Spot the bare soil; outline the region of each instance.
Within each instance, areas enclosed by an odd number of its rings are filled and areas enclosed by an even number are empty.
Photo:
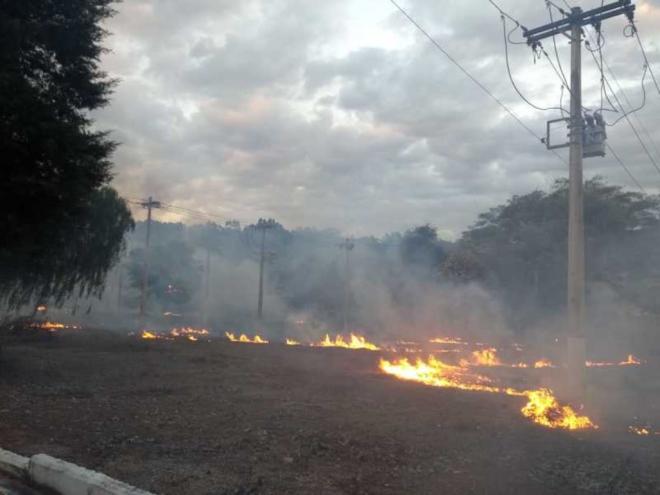
[[[215,495],[312,494],[655,494],[660,493],[660,436],[640,437],[625,432],[625,417],[638,407],[658,413],[658,390],[629,386],[634,389],[614,415],[598,411],[599,430],[575,432],[551,430],[531,423],[520,414],[521,401],[514,397],[436,388],[400,381],[378,372],[378,352],[262,345],[149,341],[91,331],[70,335],[16,340],[4,346],[0,367],[0,447],[26,455],[44,452],[85,466],[157,493]],[[618,369],[594,377],[593,405],[613,401],[612,383],[641,383],[643,372],[658,378],[658,368]]]

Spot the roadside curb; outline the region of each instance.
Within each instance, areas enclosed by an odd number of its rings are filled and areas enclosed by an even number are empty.
[[[54,490],[62,495],[155,495],[109,477],[105,475],[44,454],[38,454],[28,458],[16,454],[12,452],[0,449],[0,471],[15,477],[27,480],[40,486]]]
[[[27,458],[6,450],[0,449],[0,472],[3,472],[18,478],[24,478],[27,474],[29,463],[29,459]]]

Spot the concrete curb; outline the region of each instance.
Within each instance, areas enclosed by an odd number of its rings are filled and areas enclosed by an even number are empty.
[[[7,473],[15,477],[25,479],[40,486],[54,490],[62,495],[155,495],[111,478],[105,475],[44,454],[38,454],[28,458],[0,449],[0,471]]]
[[[29,459],[6,450],[0,449],[0,471],[17,478],[24,478],[27,474]]]

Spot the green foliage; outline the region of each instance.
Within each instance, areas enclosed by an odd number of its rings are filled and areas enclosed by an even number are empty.
[[[0,301],[10,307],[16,307],[31,300],[45,300],[51,298],[57,305],[76,290],[81,295],[100,294],[107,271],[117,262],[124,246],[123,238],[126,231],[133,227],[133,221],[127,205],[112,188],[103,188],[94,192],[85,208],[77,215],[75,223],[50,222],[46,216],[38,228],[44,242],[36,242],[17,251],[0,248],[0,265],[2,269],[0,280]]]
[[[108,270],[121,248],[123,235],[133,225],[126,206],[107,185],[112,176],[110,156],[115,146],[105,133],[93,129],[89,112],[106,104],[113,82],[99,68],[99,58],[103,51],[100,43],[105,33],[99,23],[112,14],[109,0],[31,0],[18,2],[4,1],[0,10],[0,196],[3,239],[0,255],[0,299],[11,306],[19,305],[34,297],[53,297],[59,301],[76,288],[86,292],[98,291]]]
[[[473,257],[476,264],[484,268],[484,277],[487,284],[498,291],[512,311],[521,313],[523,307],[554,311],[564,304],[566,295],[568,184],[567,180],[558,180],[550,192],[537,191],[521,196],[515,196],[506,203],[481,214],[476,224],[464,233],[458,247],[460,255]],[[585,182],[585,228],[587,247],[587,276],[592,280],[613,282],[631,269],[641,258],[630,259],[626,254],[633,245],[644,252],[641,259],[651,260],[654,246],[649,243],[638,245],[639,238],[652,232],[659,232],[660,200],[656,197],[625,191],[620,187],[605,184],[600,177]]]

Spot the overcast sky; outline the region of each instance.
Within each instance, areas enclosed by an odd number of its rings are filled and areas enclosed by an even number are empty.
[[[429,222],[446,238],[455,238],[485,210],[516,194],[547,187],[567,173],[566,165],[533,138],[423,37],[388,0],[123,0],[107,27],[112,34],[105,42],[110,51],[103,59],[104,69],[121,80],[110,105],[96,114],[99,127],[110,130],[121,145],[116,153],[115,186],[126,198],[154,197],[168,203],[249,224],[260,217],[274,217],[288,227],[332,227],[350,235],[381,234]],[[526,105],[515,93],[506,74],[501,20],[487,0],[401,0],[401,5],[459,61],[539,135],[545,132],[545,120],[559,117],[558,111],[539,112]],[[634,39],[623,37],[624,17],[605,21],[605,57],[634,106],[640,102],[643,60]],[[546,60],[535,61],[526,45],[510,46],[513,75],[527,97],[540,105],[558,106],[561,83]],[[657,193],[660,176],[625,121],[609,129],[609,142],[647,190]],[[637,23],[655,73],[660,76],[660,0],[637,0]],[[646,107],[637,115],[652,138],[634,120],[656,163],[660,164],[660,96],[648,77]],[[499,0],[500,6],[530,28],[549,21],[544,0]],[[585,160],[585,175],[603,174],[610,182],[634,188],[630,179],[612,157]],[[584,51],[584,105],[600,106],[599,77],[589,52]],[[196,222],[200,219],[160,212],[155,217],[166,220]],[[568,43],[558,38],[564,68],[568,71]],[[600,0],[579,1],[585,9],[600,5]],[[550,39],[545,49],[554,56]]]

